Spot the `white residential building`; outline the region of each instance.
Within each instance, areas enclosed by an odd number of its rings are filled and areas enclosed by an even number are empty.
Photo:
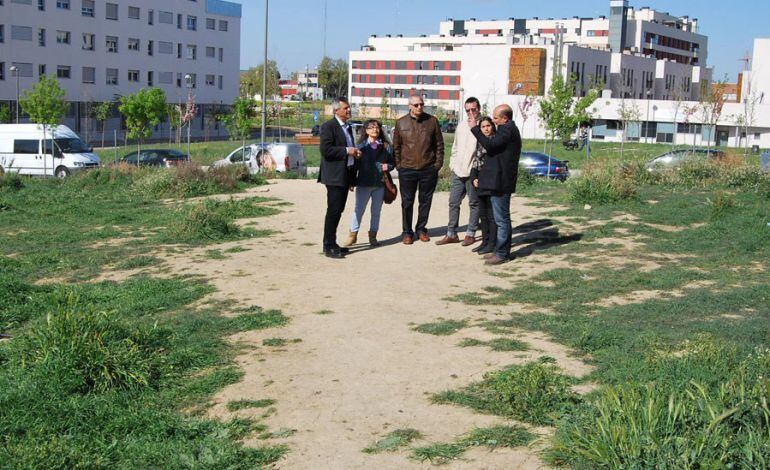
[[[241,4],[219,0],[118,0],[108,1],[82,0],[0,0],[0,102],[16,102],[17,81],[21,91],[30,87],[43,75],[55,75],[66,94],[67,100],[73,104],[65,122],[76,130],[81,127],[85,112],[85,103],[111,101],[146,87],[157,87],[164,91],[170,103],[186,102],[190,90],[204,115],[211,106],[231,104],[238,92],[239,82]]]
[[[324,90],[320,86],[318,78],[318,70],[313,70],[307,69],[296,72],[297,80],[297,94],[304,94],[309,100],[324,100]]]

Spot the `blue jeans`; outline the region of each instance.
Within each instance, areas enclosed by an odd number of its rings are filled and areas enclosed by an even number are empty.
[[[512,227],[511,223],[510,210],[511,193],[507,193],[499,196],[490,196],[495,221],[497,225],[497,239],[495,247],[495,254],[498,258],[505,259],[509,258],[511,250]]]
[[[371,198],[371,214],[370,231],[377,232],[379,228],[380,216],[383,203],[384,193],[384,187],[359,187],[355,188],[355,210],[352,216],[350,231],[355,232],[359,231],[361,223],[368,202]]]

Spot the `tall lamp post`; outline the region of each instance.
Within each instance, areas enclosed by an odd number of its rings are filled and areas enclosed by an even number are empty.
[[[10,71],[15,74],[16,80],[16,108],[15,112],[16,116],[16,124],[19,124],[19,101],[20,97],[19,80],[19,70],[17,66],[13,65],[10,67]]]
[[[189,107],[190,107],[192,99],[191,100],[192,88],[192,77],[190,73],[185,75],[186,86],[188,91],[187,104],[188,109],[186,111],[186,115],[189,115],[190,111]],[[190,153],[190,139],[191,133],[192,117],[190,117],[187,123],[187,151],[188,159],[191,158]]]
[[[649,143],[648,139],[649,139],[650,116],[650,99],[652,94],[652,90],[647,89],[645,94],[647,99],[647,109],[645,127],[644,131],[645,139],[645,143]]]
[[[265,4],[264,47],[263,75],[262,92],[262,104],[261,115],[262,119],[261,126],[261,148],[265,148],[266,119],[267,117],[266,104],[266,93],[267,71],[268,64],[267,60],[268,54],[268,24],[269,4],[269,0],[265,0]]]

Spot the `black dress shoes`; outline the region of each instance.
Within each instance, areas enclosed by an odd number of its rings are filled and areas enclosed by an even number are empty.
[[[350,250],[348,249],[350,248],[342,247],[341,247],[338,245],[334,247],[334,248],[344,255],[348,254]]]
[[[324,253],[326,257],[337,259],[341,259],[344,258],[344,253],[339,249],[341,248],[330,248],[324,250]]]

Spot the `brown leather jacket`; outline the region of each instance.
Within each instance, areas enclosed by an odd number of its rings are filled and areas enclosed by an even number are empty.
[[[434,116],[424,113],[417,119],[408,114],[397,120],[393,137],[393,149],[397,169],[411,169],[420,170],[432,165],[438,170],[443,166],[444,156],[444,145],[443,138],[438,121]]]

